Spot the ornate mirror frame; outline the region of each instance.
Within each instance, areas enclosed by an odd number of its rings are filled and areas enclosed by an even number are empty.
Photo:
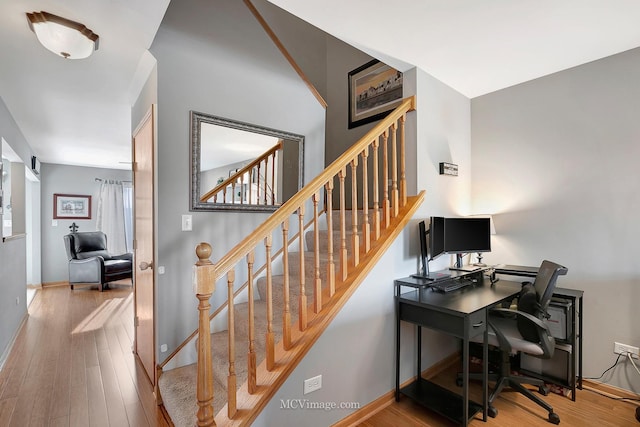
[[[190,184],[191,202],[190,211],[234,211],[267,212],[274,211],[287,200],[282,200],[280,204],[276,205],[203,202],[200,200],[201,194],[201,180],[202,140],[201,132],[202,124],[209,124],[275,137],[280,139],[297,143],[298,173],[294,178],[297,182],[297,191],[303,187],[304,165],[304,136],[283,131],[211,115],[190,110],[190,169],[191,177]],[[282,181],[293,177],[281,177]],[[224,143],[220,148],[224,149]]]

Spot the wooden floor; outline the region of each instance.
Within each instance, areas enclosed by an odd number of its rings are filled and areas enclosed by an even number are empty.
[[[610,399],[594,392],[584,389],[577,391],[576,402],[567,397],[551,393],[543,399],[553,406],[554,410],[560,417],[560,426],[583,427],[605,427],[640,426],[640,422],[635,419],[635,408],[640,402],[635,403]],[[489,418],[486,423],[482,421],[482,414],[477,415],[475,419],[468,424],[472,427],[534,426],[549,427],[554,425],[547,421],[548,412],[519,393],[508,390],[502,392],[493,404],[498,411],[497,418]],[[403,395],[399,402],[394,402],[369,418],[356,426],[361,427],[394,427],[398,426],[415,427],[452,427],[453,423],[415,403]],[[447,388],[460,391],[455,385],[455,374],[458,369],[450,369],[436,376],[434,381]],[[480,403],[482,399],[479,383],[471,384],[471,397]]]
[[[78,287],[73,292],[66,286],[44,288],[38,291],[29,309],[29,316],[18,335],[16,342],[4,368],[0,373],[0,426],[168,426],[155,403],[152,388],[142,368],[136,361],[131,350],[133,337],[133,296],[131,286],[118,286],[101,293],[95,289]],[[586,390],[578,390],[576,403],[563,396],[551,394],[545,398],[560,416],[562,426],[640,426],[635,417],[635,404],[610,399]],[[520,426],[552,426],[546,420],[546,412],[524,397],[514,392],[503,392],[494,404],[499,412],[497,419],[489,418],[487,424],[476,418],[470,423],[471,427]],[[359,424],[360,427],[412,426],[451,427],[450,422],[403,397]],[[454,388],[455,367],[436,376],[435,381],[448,388]],[[477,384],[472,386],[472,398],[480,400]]]
[[[0,426],[119,426],[167,426],[155,402],[152,387],[142,368],[136,361],[132,352],[133,330],[133,295],[131,285],[123,285],[112,285],[112,289],[100,292],[94,287],[77,287],[73,291],[67,286],[48,287],[38,291],[29,308],[29,316],[19,333],[13,348],[0,375]]]

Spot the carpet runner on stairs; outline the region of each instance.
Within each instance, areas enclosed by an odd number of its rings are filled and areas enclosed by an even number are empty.
[[[165,408],[176,426],[191,426],[196,424],[196,414],[198,409],[196,397],[197,377],[197,368],[196,363],[163,372],[159,379],[158,384]],[[228,330],[211,333],[211,342],[214,378],[214,415],[227,403],[227,378],[229,373],[228,350]],[[235,363],[236,383],[238,388],[247,381],[248,337],[248,303],[234,304],[235,326]],[[266,278],[262,277],[256,280],[256,290],[254,304],[254,323],[255,327],[254,344],[258,366],[265,359],[266,333],[267,328],[266,313]],[[290,314],[293,327],[297,327],[298,315],[298,299],[300,291],[299,268],[300,252],[289,252],[289,262]],[[284,275],[273,275],[272,281],[274,343],[281,341],[284,303],[283,289]],[[308,304],[313,301],[313,287],[315,276],[315,254],[311,251],[304,251],[305,277],[305,292]],[[328,230],[319,230],[320,258],[320,275],[323,287],[326,286],[328,234]],[[340,230],[340,216],[334,212],[333,217],[333,237],[334,261],[337,272],[339,268]],[[345,218],[346,228],[346,240],[347,252],[351,252],[352,242],[351,214],[349,210]],[[312,249],[314,245],[314,231],[307,231],[305,235],[306,247]],[[362,221],[362,215],[360,211],[358,222]]]

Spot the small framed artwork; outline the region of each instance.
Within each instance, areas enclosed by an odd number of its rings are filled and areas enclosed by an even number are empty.
[[[53,216],[54,219],[91,219],[91,195],[86,195],[54,194],[54,201],[53,205],[54,209]]]
[[[349,97],[349,129],[378,120],[384,117],[402,102],[403,92],[403,74],[378,60],[373,60],[351,71],[348,75]]]

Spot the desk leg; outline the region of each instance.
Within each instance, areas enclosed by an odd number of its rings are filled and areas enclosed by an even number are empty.
[[[482,366],[483,374],[482,384],[483,388],[483,421],[486,422],[488,413],[488,375],[489,365],[488,361],[489,357],[488,349],[488,323],[486,318],[485,323],[487,326],[485,329],[483,336],[483,362]]]
[[[396,362],[395,395],[395,399],[397,403],[400,399],[400,361],[401,331],[401,326],[399,307],[399,303],[396,297]]]
[[[579,302],[579,308],[578,317],[579,321],[578,334],[578,343],[579,341],[578,348],[579,351],[578,356],[579,361],[578,364],[578,387],[581,391],[583,389],[582,382],[583,378],[582,363],[582,359],[583,351],[582,353],[583,331],[583,297],[581,296],[578,298]],[[575,329],[574,334],[575,336]]]
[[[469,407],[468,403],[469,399],[469,392],[468,388],[469,378],[469,334],[468,330],[465,330],[465,334],[463,341],[462,362],[463,366],[463,392],[462,396],[463,404],[463,426],[467,427],[469,420]]]
[[[421,359],[422,339],[422,334],[421,332],[422,328],[421,326],[417,326],[417,373],[416,375],[419,380],[421,377]]]

